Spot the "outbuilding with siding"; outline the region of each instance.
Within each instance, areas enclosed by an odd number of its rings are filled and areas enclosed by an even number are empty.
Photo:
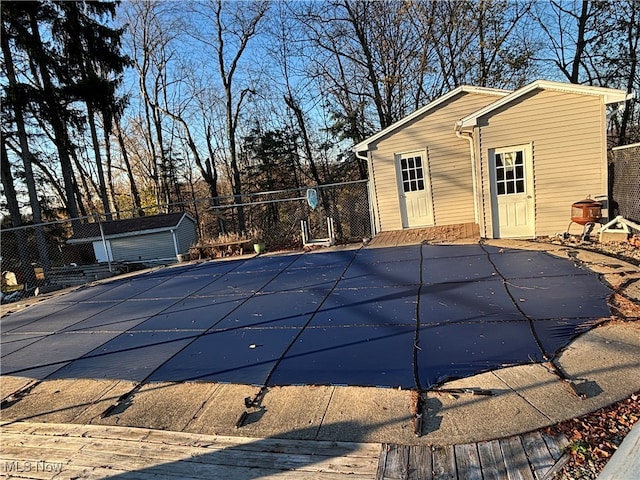
[[[353,149],[360,158],[366,157],[369,169],[371,202],[376,232],[428,226],[441,226],[474,222],[478,224],[481,236],[489,238],[530,238],[564,231],[570,219],[570,204],[587,196],[607,198],[607,174],[606,105],[624,102],[628,96],[621,90],[577,85],[539,80],[515,91],[461,86],[357,145]]]
[[[183,212],[93,223],[78,226],[72,237],[66,242],[70,244],[92,243],[97,262],[120,261],[124,262],[147,261],[174,260],[187,253],[191,245],[197,242],[196,221],[188,214]]]

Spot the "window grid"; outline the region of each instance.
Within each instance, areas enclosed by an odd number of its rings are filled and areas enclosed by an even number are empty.
[[[524,161],[524,153],[521,149],[520,151],[503,152],[495,154],[495,166],[497,195],[519,194],[526,193]]]
[[[416,156],[400,158],[403,190],[405,193],[424,190],[425,186],[422,161],[422,157],[418,155]]]

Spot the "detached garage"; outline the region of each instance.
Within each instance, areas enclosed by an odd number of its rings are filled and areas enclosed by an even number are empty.
[[[179,256],[187,253],[191,245],[197,242],[196,224],[195,219],[186,213],[175,213],[87,224],[80,226],[67,243],[72,244],[92,243],[97,262],[107,262],[118,261],[125,262],[180,259]]]
[[[475,223],[483,238],[530,238],[562,232],[568,226],[571,204],[585,198],[607,198],[607,105],[623,103],[628,97],[625,91],[539,80],[512,92],[463,85],[352,148],[359,157],[367,160],[371,187],[371,205],[376,232],[422,227]]]

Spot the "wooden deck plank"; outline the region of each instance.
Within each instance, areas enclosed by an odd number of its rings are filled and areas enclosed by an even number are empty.
[[[381,480],[385,474],[387,454],[392,445],[391,444],[383,443],[379,457],[375,480]]]
[[[433,476],[432,463],[432,451],[430,446],[411,446],[409,452],[409,465],[408,480],[432,480]]]
[[[520,436],[513,436],[505,438],[499,440],[503,455],[505,465],[507,472],[507,478],[510,480],[535,480],[525,452],[522,443]]]
[[[12,456],[3,452],[0,456],[0,478],[22,478],[45,479],[50,479],[57,475],[65,469],[66,462],[58,461],[44,457],[39,458],[19,457],[19,460]],[[43,458],[47,458],[46,462]]]
[[[553,436],[545,433],[542,433],[541,435],[545,442],[548,448],[553,459],[557,461],[563,456],[564,450],[569,443],[567,439],[564,435],[557,435]]]
[[[381,480],[394,480],[401,479],[405,480],[408,478],[409,458],[409,447],[402,445],[391,445],[386,449],[386,456],[384,464],[384,469],[382,473]]]
[[[150,429],[136,428],[127,428],[104,425],[60,424],[54,423],[12,422],[1,426],[0,429],[3,433],[16,433],[58,436],[63,437],[69,436],[84,437],[90,437],[93,435],[98,435],[102,438],[117,438],[141,441],[145,439],[149,434]]]
[[[14,478],[10,475],[15,474],[16,478],[45,479],[71,479],[80,478],[84,480],[109,478],[118,475],[123,475],[142,480],[148,479],[161,480],[182,480],[186,478],[206,480],[228,478],[270,480],[268,479],[311,480],[341,480],[345,478],[345,474],[332,472],[294,471],[253,467],[243,467],[209,464],[190,464],[186,462],[178,462],[151,464],[143,468],[135,468],[129,467],[124,469],[113,466],[89,466],[83,465],[85,459],[78,457],[74,457],[60,467],[60,471],[36,471],[33,466],[28,470],[24,470],[24,466],[20,467],[20,472],[15,468],[11,471],[2,470],[2,478]],[[352,474],[347,477],[353,479],[371,480],[371,475]]]
[[[294,469],[303,470],[311,468],[315,471],[329,471],[347,474],[376,471],[377,458],[371,458],[293,454],[286,451],[275,455],[270,452],[238,450],[232,447],[222,448],[209,448],[172,445],[150,445],[143,442],[132,443],[124,441],[95,439],[43,437],[38,438],[27,437],[16,445],[11,442],[5,443],[4,437],[1,441],[3,452],[31,452],[32,458],[48,458],[53,451],[65,452],[67,456],[79,452],[91,452],[93,458],[120,458],[125,466],[127,459],[135,462],[139,458],[144,458],[146,462],[165,462],[188,461],[196,463],[211,463],[249,467],[264,466],[285,470]]]
[[[471,444],[463,444],[454,446],[456,464],[457,466],[457,474],[460,479],[471,480],[483,480],[482,470],[478,452],[477,443]]]
[[[56,434],[50,425],[43,425],[45,434],[39,433],[37,424],[15,424],[7,428],[2,427],[0,442],[4,462],[0,465],[12,465],[17,459],[35,461],[45,458],[49,461],[64,464],[68,471],[99,478],[93,469],[107,469],[114,473],[136,471],[136,478],[276,478],[327,480],[343,478],[346,474],[351,478],[372,478],[377,466],[380,450],[378,445],[371,445],[349,457],[350,449],[358,450],[358,443],[322,442],[323,448],[313,449],[317,442],[267,439],[248,439],[241,437],[223,437],[223,443],[219,445],[217,436],[196,435],[195,443],[189,434],[177,435],[173,432],[156,432],[151,430],[116,427],[88,426],[64,428],[62,424]],[[306,444],[309,453],[294,452],[289,448]],[[106,432],[110,438],[101,438],[101,432]],[[408,447],[404,447],[406,459],[408,464]],[[266,446],[266,451],[260,447],[263,442]]]
[[[491,440],[493,441],[482,442],[478,443],[478,449],[479,457],[484,478],[484,480],[504,480],[507,476],[506,468],[503,457],[502,451],[498,440]]]
[[[96,452],[83,452],[71,458],[70,464],[79,466],[106,465],[113,468],[136,472],[136,478],[139,473],[173,475],[177,478],[200,478],[205,479],[228,478],[273,478],[310,479],[343,479],[346,475],[350,478],[372,478],[372,473],[336,471],[330,469],[318,468],[316,464],[310,464],[303,468],[289,467],[282,463],[265,461],[263,464],[251,462],[227,462],[230,459],[218,460],[215,455],[204,462],[199,459],[180,459],[173,461],[158,461],[154,459],[142,459],[138,457],[117,455],[110,454],[96,459]]]
[[[554,465],[555,461],[551,455],[547,446],[540,433],[536,431],[521,435],[523,445],[534,475],[537,480],[542,480]]]
[[[45,458],[53,473],[64,470],[63,478],[74,477],[70,472],[91,472],[95,469],[109,472],[110,476],[117,472],[136,472],[136,478],[145,478],[160,475],[175,478],[271,478],[277,476],[277,478],[339,479],[347,475],[351,478],[371,478],[372,467],[367,472],[347,471],[340,467],[339,463],[323,466],[312,461],[303,467],[298,467],[279,462],[271,462],[266,458],[243,462],[236,458],[218,458],[217,452],[201,457],[156,458],[133,451],[126,455],[87,449],[78,450],[47,448],[43,449],[32,449],[28,447],[3,447],[0,459],[0,468],[4,468],[3,473],[12,473],[6,470],[13,471],[29,478],[52,478],[51,472],[43,469],[37,470],[35,466]],[[28,471],[24,466],[29,465]]]
[[[103,467],[86,467],[74,465],[65,466],[61,476],[55,477],[55,480],[80,478],[84,480],[109,478],[121,474],[126,478],[134,478],[138,480],[184,480],[185,478],[202,480],[223,479],[298,480],[345,480],[345,475],[331,472],[306,472],[275,470],[264,468],[233,467],[216,465],[200,466],[195,470],[192,466],[179,462],[177,463],[161,464],[138,470],[121,470]],[[361,480],[371,480],[371,475],[356,475],[348,475],[348,479]]]
[[[19,422],[0,425],[0,468],[5,467],[1,474],[8,477],[25,474],[5,471],[18,465],[17,461],[34,463],[46,458],[50,464],[62,464],[67,471],[55,478],[99,478],[132,472],[140,479],[171,480],[181,478],[235,478],[339,480],[347,475],[355,479],[374,478],[388,480],[408,479],[413,480],[453,479],[476,480],[541,480],[556,471],[563,457],[563,449],[567,442],[565,436],[555,437],[537,432],[487,442],[433,447],[422,445],[363,444],[352,442],[314,441],[282,439],[237,437],[162,431],[150,429],[95,425],[77,425]],[[52,478],[52,473],[40,471],[27,478]]]
[[[433,448],[432,452],[433,472],[433,480],[456,480],[457,478],[454,446],[438,446]]]
[[[34,448],[26,446],[10,446],[0,445],[2,446],[0,455],[4,461],[12,462],[14,461],[21,462],[25,461],[34,462],[45,460],[52,463],[67,462],[71,456],[79,451],[79,449],[58,448],[54,447],[40,448]]]
[[[40,436],[99,438],[105,440],[116,440],[140,442],[145,442],[151,444],[195,446],[225,448],[232,446],[240,449],[260,451],[296,453],[314,455],[363,457],[378,457],[381,445],[370,443],[344,442],[332,441],[315,441],[311,442],[303,440],[267,438],[237,437],[154,430],[142,428],[127,428],[112,426],[91,425],[41,424],[24,422],[0,426],[0,430],[4,434],[16,433],[21,434],[36,434]]]

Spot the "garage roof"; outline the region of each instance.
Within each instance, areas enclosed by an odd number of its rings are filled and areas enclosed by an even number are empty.
[[[182,221],[184,217],[189,217],[192,221],[196,221],[185,212],[178,212],[173,213],[139,217],[127,219],[106,221],[99,223],[95,222],[82,225],[74,229],[74,235],[69,239],[67,243],[85,243],[103,239],[101,238],[100,224],[105,238],[110,238],[127,237],[160,232],[175,229]]]

